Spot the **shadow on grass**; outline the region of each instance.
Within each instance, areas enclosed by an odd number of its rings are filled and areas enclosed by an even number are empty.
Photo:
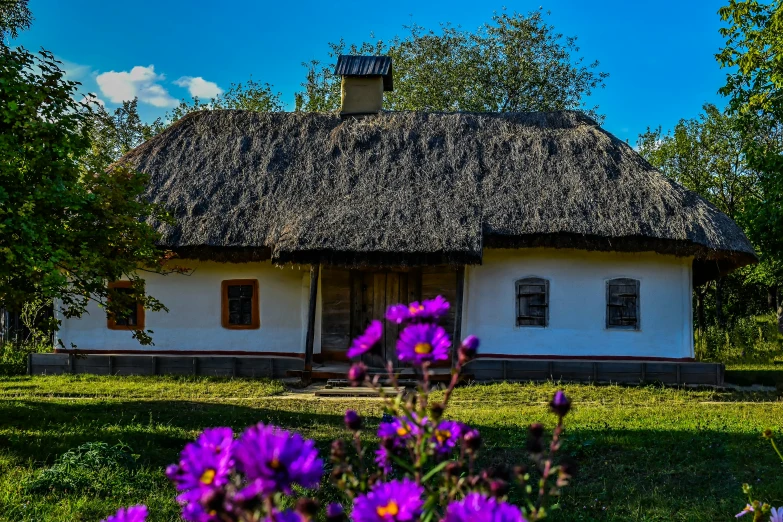
[[[756,435],[710,430],[667,430],[665,425],[656,430],[613,429],[608,425],[604,427],[579,426],[568,427],[562,453],[578,462],[580,472],[562,501],[563,509],[553,520],[723,520],[733,516],[743,504],[741,483],[752,483],[760,496],[776,505],[783,504],[783,481],[780,474],[780,462],[776,462],[768,444]],[[323,455],[327,455],[330,442],[337,437],[346,437],[342,414],[302,411],[190,401],[124,401],[56,403],[41,401],[10,401],[0,403],[0,452],[22,465],[31,460],[36,468],[48,465],[61,453],[89,441],[124,442],[140,455],[141,465],[161,469],[175,461],[183,446],[203,427],[225,425],[240,431],[249,425],[260,421],[299,431],[316,442]],[[526,432],[523,426],[478,426],[486,442],[481,464],[488,465],[526,463]],[[369,419],[368,434],[374,433],[379,416]],[[161,472],[161,486],[166,486]]]

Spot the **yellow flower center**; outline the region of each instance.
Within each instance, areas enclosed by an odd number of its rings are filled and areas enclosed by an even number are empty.
[[[378,506],[376,509],[378,516],[383,517],[390,516],[394,516],[398,515],[399,511],[399,507],[396,501],[392,500],[384,506]]]
[[[414,348],[414,351],[418,354],[428,354],[432,352],[432,346],[430,343],[424,342],[420,342],[422,343],[417,343]]]
[[[439,443],[443,444],[446,441],[450,438],[451,438],[451,432],[448,430],[436,430],[435,435],[435,436]]]
[[[206,469],[200,478],[200,482],[206,485],[211,485],[214,480],[216,473],[217,472],[213,469]]]
[[[409,432],[409,430],[404,426],[399,426],[396,431],[398,436],[402,437],[407,435]]]
[[[424,306],[420,304],[417,306],[409,306],[409,311],[413,314],[415,314],[424,310]]]
[[[270,467],[274,470],[278,470],[281,466],[279,459],[275,458],[273,458],[270,463]]]

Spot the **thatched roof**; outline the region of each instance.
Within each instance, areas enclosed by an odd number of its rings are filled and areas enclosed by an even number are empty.
[[[175,226],[156,224],[165,243],[186,255],[236,261],[269,258],[278,263],[320,262],[353,265],[391,265],[481,262],[483,246],[508,247],[547,246],[596,250],[647,251],[694,257],[698,282],[755,261],[754,250],[738,226],[708,202],[660,174],[626,144],[599,127],[590,117],[574,112],[512,114],[422,113],[385,113],[346,121],[332,114],[292,113],[265,114],[241,111],[215,110],[191,114],[128,154],[123,161],[151,176],[148,198],[166,206],[178,220]]]

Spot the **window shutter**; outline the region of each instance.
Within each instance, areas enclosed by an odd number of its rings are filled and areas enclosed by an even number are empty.
[[[549,291],[549,281],[542,278],[532,277],[523,279],[516,281],[516,310],[517,318],[516,325],[521,327],[532,326],[544,327],[548,326]]]
[[[607,304],[606,317],[606,325],[607,329],[628,329],[639,330],[640,303],[639,294],[640,285],[639,280],[626,278],[618,278],[616,279],[608,280],[606,284],[606,300]]]

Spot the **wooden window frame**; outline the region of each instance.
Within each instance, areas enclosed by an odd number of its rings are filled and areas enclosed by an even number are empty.
[[[515,291],[515,328],[549,328],[550,288],[550,280],[537,276],[528,276],[516,280],[514,285]],[[520,300],[519,287],[530,285],[544,285],[544,301],[543,305],[538,305],[545,307],[544,324],[520,324]]]
[[[640,279],[621,277],[606,280],[606,312],[605,325],[607,330],[614,330],[637,331],[641,331],[640,296]],[[610,303],[611,293],[611,285],[621,285],[628,286],[635,285],[635,306],[636,322],[632,325],[622,325],[610,324],[610,309],[613,305]]]
[[[122,330],[126,331],[143,330],[145,327],[145,311],[142,302],[137,302],[136,317],[137,321],[137,325],[118,325],[115,318],[111,314],[107,312],[107,328],[111,330]],[[108,283],[108,289],[121,288],[132,288],[134,284],[130,281],[116,281]]]
[[[221,284],[221,321],[223,328],[235,330],[259,329],[260,325],[259,302],[259,285],[257,279],[232,279],[230,280],[223,280]],[[229,323],[229,309],[228,286],[241,286],[250,284],[253,288],[253,296],[251,302],[251,324],[245,324],[237,325]]]

